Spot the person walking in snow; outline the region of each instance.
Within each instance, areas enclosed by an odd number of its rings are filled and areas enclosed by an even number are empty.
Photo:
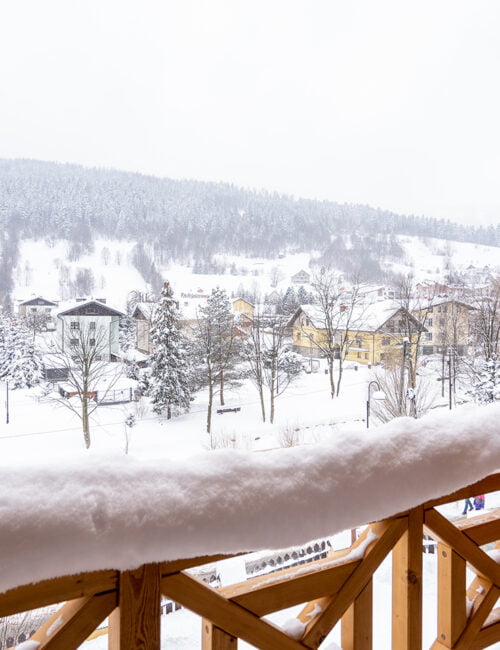
[[[474,505],[476,510],[479,510],[484,509],[485,503],[485,495],[481,495],[474,498]]]
[[[468,499],[465,499],[464,508],[464,512],[463,510],[462,515],[466,515],[469,509],[470,510],[474,510],[474,507],[472,503],[470,498],[466,498]]]

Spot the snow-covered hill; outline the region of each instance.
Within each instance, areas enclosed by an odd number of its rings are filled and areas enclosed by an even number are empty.
[[[148,291],[150,287],[132,263],[131,252],[135,242],[100,239],[96,240],[93,253],[84,255],[77,260],[68,261],[69,242],[59,240],[50,245],[45,241],[24,240],[20,243],[19,260],[14,272],[14,303],[40,295],[49,299],[60,300],[79,295],[88,295],[107,298],[108,302],[124,310],[128,293],[133,290]],[[217,262],[226,269],[224,274],[194,274],[191,268],[176,263],[157,267],[161,276],[171,282],[177,295],[199,293],[206,294],[217,285],[225,288],[229,294],[238,295],[242,288],[249,292],[265,294],[275,289],[282,290],[291,285],[291,276],[303,269],[310,272],[310,262],[316,258],[315,252],[289,255],[277,259],[251,258],[218,255]],[[442,280],[449,271],[463,272],[471,265],[480,270],[487,264],[493,271],[500,272],[499,248],[463,242],[451,242],[440,239],[400,236],[399,241],[405,251],[405,263],[386,260],[384,267],[397,273],[412,273],[417,281],[425,279]],[[90,272],[94,285],[89,289],[81,284],[82,291],[74,290],[71,296],[71,283],[78,285],[77,275],[87,268]]]

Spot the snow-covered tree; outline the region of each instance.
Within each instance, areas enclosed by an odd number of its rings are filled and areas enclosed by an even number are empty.
[[[481,404],[486,404],[500,399],[500,357],[494,353],[489,359],[484,360],[476,374],[472,393],[476,401]]]
[[[286,328],[289,317],[272,313],[262,315],[255,315],[252,329],[250,334],[243,346],[243,357],[247,364],[247,375],[255,385],[259,393],[263,422],[266,418],[266,413],[264,399],[264,390],[266,387],[269,395],[269,422],[274,423],[276,397],[283,393],[289,385],[302,371],[302,357],[290,350],[286,340]]]
[[[178,308],[173,296],[173,290],[167,281],[163,288],[160,301],[155,311],[154,323],[151,331],[151,335],[154,351],[150,358],[151,365],[149,394],[153,405],[153,409],[158,415],[165,412],[170,420],[174,408],[185,410],[189,409],[192,393],[192,374],[187,351],[188,347],[187,342],[180,329]]]
[[[31,334],[20,320],[13,318],[4,317],[0,326],[0,378],[8,379],[12,389],[30,388],[39,383],[42,377],[42,360],[31,338]]]
[[[240,344],[234,323],[234,318],[229,299],[225,290],[217,287],[212,292],[204,306],[199,309],[195,335],[197,355],[200,362],[200,384],[208,386],[207,432],[210,434],[213,400],[218,391],[220,398],[220,404],[224,406],[224,389],[226,384],[238,379],[234,369],[239,358]]]

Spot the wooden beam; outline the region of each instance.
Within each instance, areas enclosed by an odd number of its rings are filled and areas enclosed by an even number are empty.
[[[237,638],[227,633],[213,625],[209,620],[203,618],[202,625],[202,650],[237,650],[238,643]]]
[[[490,646],[500,641],[500,621],[499,621],[481,629],[477,635],[470,650],[481,650]],[[496,613],[497,620],[500,619],[500,608],[492,610],[492,613]]]
[[[168,575],[175,573],[194,567],[200,567],[204,565],[218,562],[224,560],[229,559],[250,553],[252,551],[248,551],[244,553],[228,554],[220,554],[208,556],[201,556],[193,558],[183,559],[165,562],[161,563],[160,567],[162,577]]]
[[[341,629],[341,642],[342,650],[372,650],[373,644],[373,581],[370,580],[353,603],[348,609],[342,618]]]
[[[473,497],[479,494],[485,494],[500,490],[500,472],[497,472],[466,487],[439,498],[427,501],[423,504],[424,510],[455,501],[458,501]]]
[[[423,508],[420,507],[410,511],[408,518],[408,527],[393,549],[392,556],[393,561],[392,582],[392,647],[401,650],[421,650],[422,646],[422,555],[423,533]]]
[[[478,598],[481,601],[478,607],[469,620],[467,626],[455,647],[458,650],[470,650],[482,627],[488,616],[492,610],[500,594],[500,589],[492,585],[488,592],[479,595]]]
[[[329,632],[340,619],[361,592],[371,578],[374,572],[407,528],[406,517],[372,524],[363,534],[360,539],[369,531],[377,535],[377,539],[369,545],[364,554],[362,561],[338,593],[331,597],[316,600],[308,603],[297,617],[304,623],[308,623],[302,642],[307,646],[315,648],[319,646]],[[310,622],[310,613],[320,607],[321,614]]]
[[[216,591],[193,576],[183,573],[177,573],[162,579],[161,586],[163,594],[184,606],[200,616],[211,621],[214,625],[232,636],[240,638],[262,650],[303,650],[305,646],[287,635],[277,627],[261,619],[245,609],[223,597]]]
[[[260,617],[272,612],[287,608],[320,597],[337,592],[359,564],[361,560],[341,561],[348,551],[343,550],[332,554],[326,558],[306,565],[278,571],[270,575],[261,576],[218,590],[223,596],[244,607]]]
[[[463,533],[458,530],[455,526],[434,509],[425,512],[425,525],[431,530],[433,535],[452,548],[472,565],[475,569],[486,577],[497,586],[500,586],[500,566]]]
[[[0,595],[0,617],[43,607],[49,605],[117,589],[118,577],[118,571],[97,571],[51,579],[32,584],[11,589]]]
[[[40,643],[38,650],[73,650],[79,647],[95,629],[111,612],[116,606],[116,592],[108,592],[97,596],[85,597],[68,602],[52,615],[50,619],[41,626],[29,640]]]
[[[466,562],[450,547],[443,543],[438,543],[438,625],[437,638],[445,647],[454,648],[457,641],[462,634],[466,625]]]
[[[469,618],[476,612],[482,600],[483,595],[488,592],[491,587],[491,582],[480,576],[475,576],[475,577],[467,589],[466,596],[468,602],[471,603],[470,610],[468,613]]]
[[[160,603],[161,599],[160,586],[160,564],[146,564],[133,571],[123,572],[120,575],[118,606],[111,615],[109,621],[109,650],[160,650]]]
[[[455,522],[456,527],[479,546],[487,544],[500,539],[500,508],[489,513],[485,513],[481,515]]]

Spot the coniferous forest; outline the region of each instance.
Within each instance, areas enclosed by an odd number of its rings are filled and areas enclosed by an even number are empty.
[[[308,200],[267,192],[239,188],[230,184],[166,179],[126,172],[31,160],[0,160],[0,289],[4,295],[9,289],[11,270],[16,261],[18,241],[25,238],[69,240],[74,258],[92,248],[94,238],[124,239],[139,242],[147,248],[151,261],[160,264],[173,260],[204,268],[216,253],[273,258],[285,252],[318,251],[322,262],[335,265],[346,272],[360,272],[373,278],[381,273],[380,259],[397,259],[403,254],[395,235],[402,234],[500,246],[500,226],[487,228],[461,225],[445,220],[410,215],[405,216],[364,205]]]

